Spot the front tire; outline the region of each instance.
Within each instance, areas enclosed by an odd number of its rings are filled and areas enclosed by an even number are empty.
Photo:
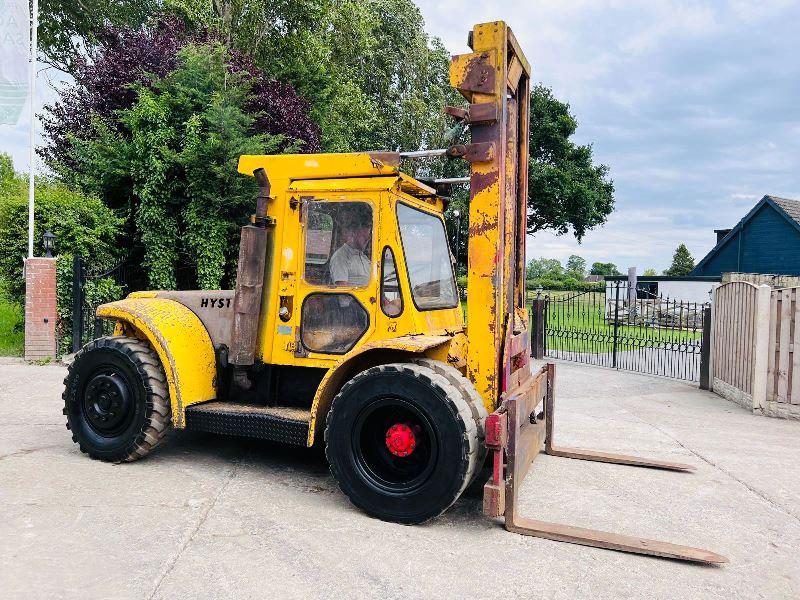
[[[428,366],[408,363],[396,363],[371,368],[358,374],[345,385],[334,399],[328,414],[325,435],[326,453],[333,475],[352,503],[369,514],[383,520],[408,524],[421,523],[439,515],[454,503],[472,479],[479,465],[480,447],[477,428],[470,404],[459,390],[444,376]]]
[[[158,445],[165,434],[170,422],[169,399],[165,374],[157,355],[147,343],[134,338],[116,336],[100,338],[89,343],[76,355],[65,379],[64,410],[73,441],[79,445],[81,451],[95,458],[111,462],[133,461],[146,455]]]
[[[485,442],[485,421],[488,416],[488,412],[480,395],[471,382],[454,367],[443,362],[428,358],[416,358],[411,361],[419,365],[427,367],[446,378],[461,394],[464,399],[469,405],[477,427],[478,445],[477,465],[474,472],[473,481],[480,473],[488,452]]]

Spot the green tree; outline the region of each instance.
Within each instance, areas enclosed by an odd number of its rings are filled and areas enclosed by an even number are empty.
[[[427,35],[419,8],[410,0],[222,0],[200,3],[193,0],[163,0],[155,10],[150,0],[137,0],[122,7],[110,2],[91,1],[92,15],[77,14],[72,8],[53,5],[46,27],[55,32],[62,20],[66,25],[60,43],[48,43],[47,48],[65,48],[83,62],[82,49],[113,42],[97,37],[98,24],[136,25],[147,15],[159,19],[158,10],[181,17],[192,31],[210,31],[226,48],[250,55],[266,76],[292,84],[311,105],[311,116],[322,128],[322,150],[332,152],[376,149],[405,150],[439,147],[455,141],[446,139],[447,123],[441,109],[445,105],[465,102],[449,84],[449,53],[438,39]],[[571,138],[579,125],[568,104],[555,98],[549,88],[539,85],[531,93],[529,188],[527,228],[530,233],[550,229],[561,235],[571,229],[579,240],[591,229],[603,224],[614,207],[614,188],[607,165],[595,164],[591,145],[578,145]],[[405,169],[415,175],[462,176],[465,166],[459,162],[426,161],[405,165]],[[465,206],[466,188],[454,192],[452,206]],[[462,218],[462,239],[466,240],[467,218]],[[165,197],[171,190],[157,189]]]
[[[449,54],[437,38],[432,38],[424,31],[424,21],[418,7],[410,0],[305,0],[274,2],[270,0],[218,0],[201,4],[191,0],[166,0],[165,9],[179,14],[196,26],[212,29],[227,46],[252,55],[257,65],[273,78],[291,83],[312,105],[312,116],[322,129],[323,150],[333,152],[380,149],[403,150],[437,146],[447,126],[441,107],[461,98],[449,85]]]
[[[22,193],[26,186],[26,181],[15,172],[11,155],[2,151],[0,154],[0,197],[12,196],[17,195]]]
[[[585,259],[577,255],[571,255],[568,259],[566,265],[566,275],[580,281],[586,277],[586,270],[587,264]]]
[[[606,263],[598,262],[594,262],[591,267],[590,273],[591,275],[608,276],[612,276],[621,275],[621,274],[616,265],[610,262]]]
[[[688,249],[683,242],[677,247],[673,256],[673,260],[671,265],[668,269],[664,271],[664,275],[671,276],[682,276],[687,275],[693,270],[695,265],[694,260]]]
[[[223,282],[232,283],[236,264],[237,230],[251,210],[256,188],[254,181],[237,173],[237,161],[241,154],[265,154],[273,152],[285,141],[282,135],[252,134],[255,116],[246,111],[250,90],[247,72],[232,72],[226,67],[231,53],[219,43],[185,46],[178,54],[179,66],[166,76],[153,82],[152,89],[139,86],[137,100],[131,108],[119,112],[119,130],[113,130],[104,123],[95,122],[96,136],[75,144],[81,186],[106,196],[110,190],[129,188],[131,192],[129,218],[134,230],[134,237],[144,249],[143,264],[151,289],[173,289],[179,285],[177,274],[178,266],[189,267],[194,276],[181,284],[206,289],[219,288]]]
[[[614,207],[614,188],[607,165],[594,165],[592,145],[579,145],[570,139],[577,129],[578,123],[568,104],[556,99],[550,89],[538,84],[531,92],[530,144],[531,159],[529,167],[528,232],[532,233],[549,228],[559,234],[564,234],[571,228],[576,238],[580,241],[587,231],[604,223]]]
[[[89,47],[102,43],[97,34],[109,27],[138,27],[149,19],[158,9],[158,2],[154,0],[81,0],[77,2],[65,2],[61,0],[40,0],[39,5],[38,46],[45,62],[67,73],[73,73],[76,66],[82,60],[83,52]]]
[[[560,262],[556,259],[550,259],[542,257],[538,259],[532,259],[528,262],[527,269],[527,279],[538,279],[542,278],[553,279],[562,279],[564,276],[564,270]]]
[[[658,274],[656,269],[654,268],[647,268],[643,273],[642,275],[648,277],[653,276],[657,276]]]

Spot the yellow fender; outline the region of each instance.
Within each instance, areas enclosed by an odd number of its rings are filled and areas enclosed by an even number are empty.
[[[433,349],[444,347],[444,356],[447,356],[446,345],[454,339],[447,335],[411,335],[391,339],[375,341],[354,349],[327,371],[319,386],[312,403],[307,445],[311,447],[314,443],[316,429],[319,422],[324,429],[324,420],[331,402],[346,380],[357,373],[376,365],[390,363],[411,354],[422,354]]]
[[[216,373],[216,362],[211,338],[199,318],[187,307],[172,300],[142,297],[130,298],[101,305],[97,310],[97,316],[118,321],[117,333],[134,336],[148,341],[159,356],[168,382],[173,425],[177,428],[185,428],[185,409],[193,404],[214,399],[216,395],[215,383]]]

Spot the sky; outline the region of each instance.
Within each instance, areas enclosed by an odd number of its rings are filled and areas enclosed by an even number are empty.
[[[628,267],[666,269],[678,244],[685,242],[697,262],[715,245],[714,229],[733,227],[764,194],[800,199],[800,5],[797,1],[746,1],[714,2],[582,0],[501,2],[488,0],[417,0],[426,22],[426,31],[441,38],[451,53],[467,52],[466,35],[472,24],[503,19],[511,26],[533,68],[532,80],[550,86],[558,99],[568,102],[579,123],[576,141],[593,144],[595,160],[608,165],[616,188],[616,208],[604,226],[586,235],[580,246],[571,234],[562,236],[540,233],[528,239],[527,256],[565,259],[575,253],[589,261],[613,262],[624,272]]]
[[[596,161],[609,165],[616,189],[616,208],[605,225],[587,234],[580,245],[571,234],[557,236],[544,232],[528,238],[527,256],[565,259],[575,253],[591,262],[613,262],[624,272],[628,267],[666,269],[678,244],[685,243],[697,261],[715,245],[714,229],[733,227],[765,193],[800,199],[800,16],[800,2],[782,0],[713,2],[590,0],[519,0],[511,3],[488,0],[418,0],[428,33],[440,37],[452,54],[467,52],[466,36],[473,23],[503,19],[509,23],[531,63],[534,81],[550,86],[558,98],[569,103],[580,124],[575,140],[593,145]],[[27,169],[28,112],[26,108],[17,127],[0,126],[0,150],[11,152],[18,169]],[[53,98],[54,71],[42,69],[39,77],[38,105]]]

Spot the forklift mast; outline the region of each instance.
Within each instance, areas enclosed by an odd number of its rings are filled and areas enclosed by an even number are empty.
[[[527,318],[525,307],[525,256],[530,94],[530,66],[510,28],[502,21],[476,25],[469,35],[468,44],[473,52],[452,57],[450,69],[450,82],[470,103],[467,110],[448,107],[446,112],[470,125],[471,142],[463,156],[471,163],[470,180],[467,305],[467,372],[481,396],[495,407],[503,391],[514,386],[513,373],[528,368],[528,353],[519,351],[528,347]]]
[[[529,138],[530,68],[510,28],[503,21],[476,25],[467,40],[473,52],[451,58],[450,81],[470,103],[468,110],[447,107],[448,113],[469,123],[472,143],[465,148],[462,156],[471,162],[469,220],[466,349],[467,375],[485,401],[495,409],[484,421],[492,474],[484,487],[484,514],[490,517],[504,516],[506,529],[519,534],[615,550],[710,564],[722,564],[728,559],[708,550],[526,518],[519,514],[518,492],[532,463],[542,448],[550,456],[677,471],[692,471],[692,467],[681,463],[555,446],[554,437],[555,364],[550,363],[531,373],[524,281]]]

